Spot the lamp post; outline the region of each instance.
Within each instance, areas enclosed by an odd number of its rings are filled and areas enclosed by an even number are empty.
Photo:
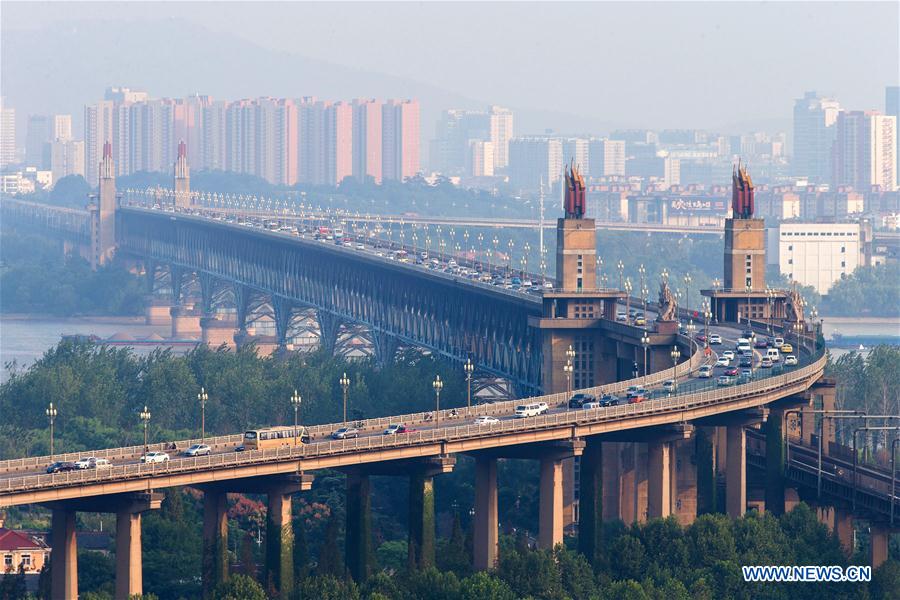
[[[642,262],[638,268],[638,272],[640,276],[640,289],[642,293],[645,288],[645,277],[646,271],[645,267]],[[646,317],[646,307],[644,307],[644,312]]]
[[[602,281],[602,270],[604,262],[602,256],[598,255],[596,260],[597,276],[597,280],[598,282]]]
[[[144,454],[146,455],[148,452],[148,426],[151,414],[146,405],[143,410],[139,413],[139,417],[143,423],[144,441]]]
[[[673,350],[669,353],[673,361],[673,374],[674,390],[674,394],[677,395],[678,382],[677,377],[677,365],[681,354],[677,346],[673,346]]]
[[[576,356],[576,352],[570,344],[567,350],[566,349],[567,364],[565,368],[567,375],[567,392],[571,392],[572,388],[573,380],[572,382],[574,371],[574,360]]]
[[[439,375],[437,375],[432,385],[435,392],[436,401],[435,418],[435,424],[437,428],[440,423],[440,394],[443,387],[443,383],[441,380]]]
[[[715,292],[713,296],[714,301],[713,308],[713,322],[718,324],[718,293],[721,283],[719,279],[715,278],[713,282],[713,286]]]
[[[643,313],[644,319],[647,320],[647,305],[649,297],[649,289],[646,287],[642,287],[641,294],[642,292]]]
[[[347,415],[348,393],[350,382],[349,378],[347,376],[344,372],[339,380],[339,384],[341,385],[343,393],[343,422],[345,426],[347,422]]]
[[[705,338],[705,347],[708,348],[709,346],[709,328],[711,315],[710,308],[709,299],[704,300],[703,309],[704,311],[703,315],[705,320],[705,328],[704,332]]]
[[[474,370],[474,365],[469,357],[464,365],[464,370],[466,375],[467,387],[467,408],[471,408],[471,394],[472,378]]]
[[[696,325],[694,323],[691,317],[687,326],[686,327],[691,343],[693,346],[694,338],[694,333],[696,329]]]
[[[50,430],[50,461],[53,462],[54,452],[54,422],[58,412],[56,408],[51,401],[48,408],[44,411],[49,420]]]
[[[508,247],[508,252],[507,259],[508,257],[507,272],[507,276],[510,276],[512,271],[512,253],[514,246],[514,241],[510,238],[507,245]]]
[[[619,272],[620,285],[619,288],[620,290],[624,289],[624,265],[622,260],[619,260],[617,264],[617,268]]]
[[[688,273],[684,276],[683,280],[685,284],[685,301],[684,305],[687,310],[690,311],[690,285],[692,281],[691,275]]]
[[[200,403],[201,407],[201,443],[205,443],[205,405],[208,400],[208,393],[206,392],[204,387],[201,387],[201,391],[198,395],[198,399]]]
[[[296,389],[290,399],[294,412],[294,430],[293,434],[294,440],[294,445],[297,446],[298,430],[298,415],[300,407],[302,402],[302,398]]]
[[[630,308],[630,295],[632,291],[632,284],[630,278],[626,278],[624,285],[625,296],[626,304],[626,318],[631,319]]]
[[[650,338],[645,330],[641,338],[641,343],[643,347],[644,353],[644,367],[643,369],[645,379],[648,373],[648,349],[650,342]]]
[[[751,295],[752,289],[751,284],[748,283],[746,286],[747,299],[746,312],[745,316],[748,329],[750,326],[750,315],[751,311],[750,309],[751,299]]]

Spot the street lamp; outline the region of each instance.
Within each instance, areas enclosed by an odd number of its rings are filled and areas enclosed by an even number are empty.
[[[296,389],[290,399],[294,412],[294,445],[297,446],[298,430],[298,413],[302,402],[302,398]]]
[[[567,392],[571,392],[572,387],[572,383],[574,368],[574,360],[576,356],[576,352],[570,344],[567,350],[566,349],[567,364],[565,369],[567,373]]]
[[[466,374],[467,388],[467,407],[471,409],[471,394],[472,378],[474,370],[474,365],[469,357],[464,365],[464,370]]]
[[[139,417],[143,423],[144,439],[144,454],[146,455],[148,452],[148,426],[151,414],[146,405],[143,410],[139,413]]]
[[[54,449],[54,422],[58,412],[54,406],[52,402],[50,402],[49,407],[45,411],[46,416],[49,418],[50,430],[50,459],[53,463]]]
[[[714,297],[713,314],[713,322],[718,324],[718,293],[721,283],[719,279],[715,278],[713,282],[713,286],[715,291]]]
[[[705,347],[709,348],[709,327],[711,315],[710,308],[709,300],[705,299],[703,304],[703,308],[704,312],[703,314],[705,321],[705,329],[704,333],[705,337]]]
[[[751,295],[752,289],[751,284],[748,283],[746,286],[747,298],[746,315],[745,315],[748,328],[750,327],[750,312]]]
[[[602,270],[604,262],[602,256],[598,255],[596,261],[597,275],[597,279],[599,283],[602,279]]]
[[[619,290],[624,289],[624,265],[622,260],[619,260],[617,264],[617,268],[619,272],[620,283]]]
[[[640,276],[640,288],[642,292],[645,288],[645,277],[646,271],[645,267],[642,262],[638,268],[638,272]],[[646,307],[644,307],[644,312],[646,317]]]
[[[630,296],[632,289],[632,284],[630,278],[626,278],[624,285],[625,296],[626,304],[626,318],[630,318]]]
[[[645,330],[641,338],[641,343],[643,347],[644,353],[644,376],[646,379],[648,372],[648,362],[647,358],[648,354],[648,349],[650,342],[649,336]]]
[[[677,396],[677,388],[678,384],[677,375],[677,364],[681,354],[677,346],[673,346],[673,350],[669,353],[673,361],[673,372],[674,392]]]
[[[345,372],[339,380],[339,384],[341,385],[343,393],[343,422],[346,426],[347,420],[347,415],[348,393],[350,381]]]
[[[205,391],[205,387],[201,387],[201,391],[198,395],[198,399],[200,403],[201,407],[201,443],[205,443],[205,405],[208,399],[208,395]]]
[[[440,394],[443,387],[443,383],[438,374],[432,384],[435,393],[436,399],[435,422],[436,428],[440,423]]]
[[[508,255],[507,276],[510,276],[512,271],[511,267],[512,263],[512,253],[514,246],[514,241],[510,238],[507,245],[509,250]]]
[[[689,321],[688,325],[686,327],[688,334],[692,344],[693,344],[694,338],[694,333],[696,329],[696,325],[694,323],[692,318],[690,318]]]
[[[692,281],[691,275],[688,272],[683,278],[685,285],[685,306],[686,310],[690,311],[690,284]]]
[[[649,297],[649,289],[646,287],[642,287],[641,294],[642,294],[643,310],[643,315],[645,320],[647,320],[647,305]]]

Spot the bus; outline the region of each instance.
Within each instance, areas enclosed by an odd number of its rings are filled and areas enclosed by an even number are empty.
[[[252,450],[265,449],[305,444],[310,442],[310,438],[308,430],[305,426],[299,426],[296,428],[297,438],[295,438],[295,428],[292,426],[279,426],[275,427],[263,428],[245,431],[243,441],[243,446],[245,450]]]

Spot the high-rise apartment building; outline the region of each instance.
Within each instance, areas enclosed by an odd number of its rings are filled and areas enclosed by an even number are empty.
[[[72,116],[68,114],[53,115],[52,134],[52,140],[61,141],[68,141],[72,139]]]
[[[563,169],[563,154],[562,143],[559,139],[542,137],[515,138],[510,141],[509,162],[508,170],[510,183],[516,190],[538,191],[542,181],[544,186],[555,187],[562,177]]]
[[[188,155],[195,164],[195,168],[224,171],[227,165],[226,154],[226,103],[222,101],[215,101],[208,97],[201,103],[199,120],[200,134],[193,137],[199,138],[199,154],[194,156],[188,150]]]
[[[592,139],[589,144],[588,156],[589,160],[588,172],[589,176],[595,178],[625,175],[625,141],[602,138],[603,139]]]
[[[794,128],[794,147],[793,170],[795,175],[808,177],[812,183],[824,183],[829,181],[831,169],[831,150],[835,135],[835,126],[841,109],[840,104],[835,100],[819,96],[815,91],[805,92],[804,97],[795,101],[793,118]]]
[[[495,156],[494,155],[495,150],[492,142],[480,140],[470,140],[468,156],[469,163],[467,171],[472,177],[489,177],[494,175]]]
[[[25,161],[26,165],[44,169],[48,167],[48,157],[45,156],[45,145],[51,140],[51,122],[50,118],[44,115],[29,115],[27,123],[25,146]]]
[[[325,144],[326,184],[331,185],[338,185],[347,177],[353,176],[353,107],[348,102],[337,102],[328,107],[325,114]]]
[[[513,126],[513,115],[510,110],[502,107],[491,105],[488,110],[490,136],[489,140],[492,144],[494,149],[494,169],[503,169],[507,167],[509,163],[509,142],[513,137],[514,133]]]
[[[887,86],[885,93],[885,114],[888,116],[893,116],[895,120],[896,126],[895,134],[900,133],[900,86]],[[895,161],[896,165],[895,170],[899,185],[900,183],[900,140],[898,140],[895,149]]]
[[[105,143],[113,139],[114,102],[109,100],[104,100],[85,107],[84,122],[85,163],[86,179],[93,186],[99,179],[99,166],[103,156],[103,148]]]
[[[15,109],[6,105],[5,99],[0,98],[0,169],[16,162],[16,132]]]
[[[562,140],[563,165],[567,166],[574,165],[582,175],[586,177],[590,175],[589,170],[589,140],[582,138],[567,138]]]
[[[56,140],[49,143],[50,167],[52,174],[52,180],[54,185],[64,177],[72,175],[85,175],[85,166],[84,155],[85,145],[83,141],[65,140]]]
[[[370,179],[376,183],[380,183],[382,179],[382,102],[375,99],[357,99],[352,102],[353,112],[353,121],[352,125],[353,135],[352,143],[353,161],[352,173],[354,177],[361,181]]]
[[[883,115],[876,111],[848,111],[840,114],[836,123],[836,136],[832,151],[832,186],[851,186],[857,190],[867,191],[873,186],[880,186],[883,191],[894,191],[897,186],[896,158],[897,142],[897,123],[895,117]]]
[[[318,101],[314,98],[305,98],[301,101],[300,110],[300,148],[299,157],[300,165],[299,180],[304,183],[320,185],[325,184],[327,180],[327,166],[325,158],[326,114],[331,102]]]
[[[404,180],[417,174],[420,168],[419,143],[420,137],[420,108],[417,100],[389,100],[383,105],[382,120],[382,149],[383,175],[384,179]]]

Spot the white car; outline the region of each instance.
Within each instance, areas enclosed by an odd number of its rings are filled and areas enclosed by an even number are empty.
[[[194,444],[184,451],[184,455],[192,457],[195,456],[209,455],[211,452],[211,447],[205,444]]]
[[[107,459],[94,457],[89,457],[85,458],[82,458],[75,462],[76,469],[86,469],[105,468],[111,466]]]
[[[601,403],[598,401],[590,401],[592,402],[587,402],[582,405],[582,409],[590,409],[601,408]]]
[[[397,433],[403,425],[398,423],[399,424],[391,424],[384,430],[383,435],[393,435]]]
[[[720,335],[718,334],[710,334],[709,339],[709,344],[713,345],[717,345],[722,344],[722,339]]]
[[[158,451],[153,451],[145,454],[140,459],[142,463],[163,463],[168,462],[170,458],[168,454],[164,452]]]
[[[674,380],[665,380],[662,385],[662,389],[666,392],[671,393],[675,391],[676,384]]]
[[[515,416],[519,418],[523,418],[540,415],[547,412],[549,409],[548,405],[544,402],[536,402],[533,403],[516,406],[515,412]]]
[[[725,375],[723,375],[717,378],[717,386],[728,386],[732,385],[734,381],[732,377]]]
[[[735,352],[731,350],[727,350],[723,352],[721,356],[722,356],[728,359],[729,361],[734,359],[735,357]]]
[[[784,365],[787,366],[795,366],[799,364],[798,358],[794,355],[786,355],[788,356],[784,356]]]
[[[490,415],[484,415],[477,417],[474,421],[474,425],[489,425],[499,423],[500,421],[498,418]]]
[[[697,376],[699,378],[712,378],[712,367],[709,365],[702,365],[698,371]]]
[[[723,355],[718,358],[715,364],[715,366],[720,367],[727,367],[729,366],[731,361],[728,357]]]

